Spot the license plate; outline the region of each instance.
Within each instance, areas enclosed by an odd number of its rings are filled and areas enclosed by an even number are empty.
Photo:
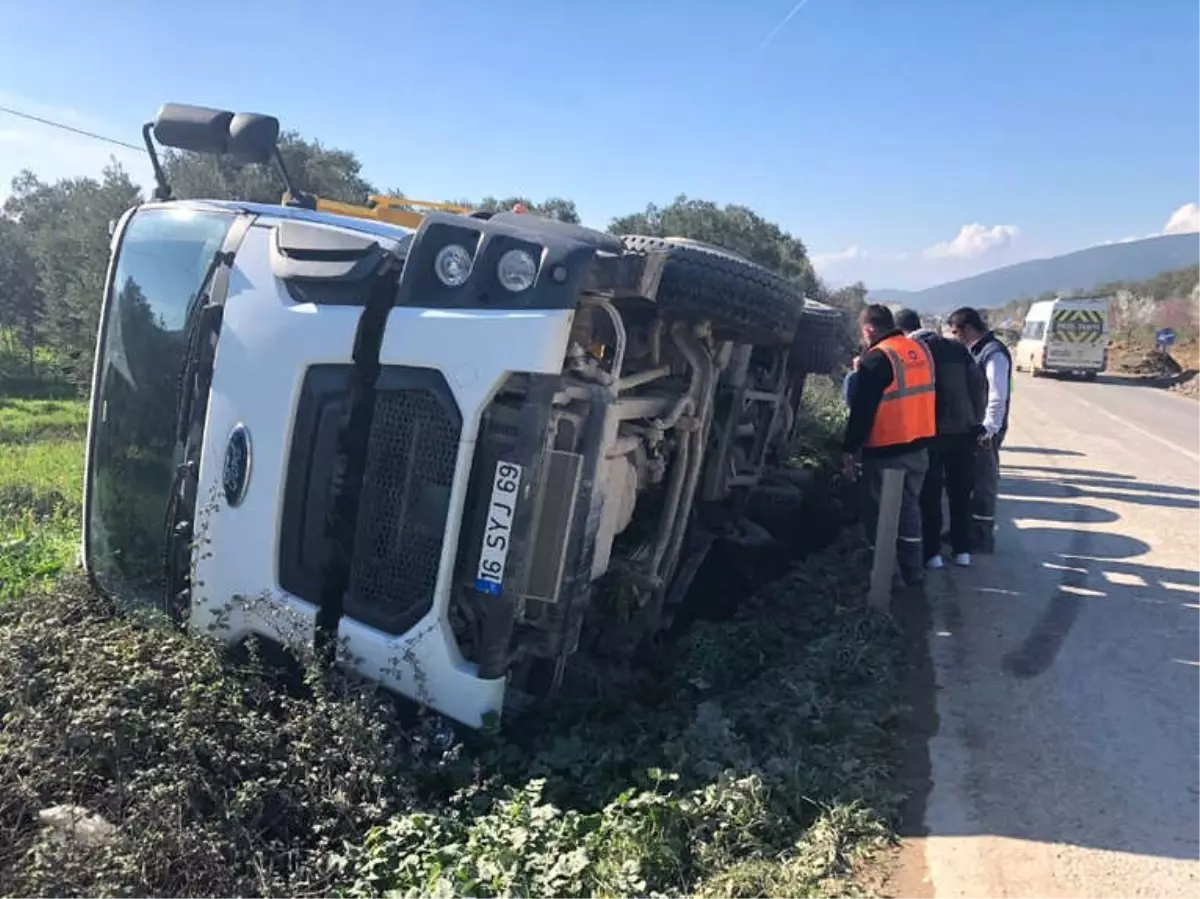
[[[475,589],[493,596],[501,596],[505,566],[511,540],[511,534],[523,467],[513,463],[500,461],[496,465],[482,542]]]

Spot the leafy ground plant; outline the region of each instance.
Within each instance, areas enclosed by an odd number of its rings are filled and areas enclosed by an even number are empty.
[[[610,703],[566,704],[544,718],[531,717],[510,728],[506,737],[469,751],[442,772],[440,788],[453,797],[439,813],[422,809],[393,819],[337,858],[349,895],[815,895],[844,879],[863,852],[882,843],[900,799],[892,784],[900,708],[897,701],[899,643],[888,621],[866,613],[861,604],[864,551],[849,537],[798,567],[744,606],[732,621],[700,623],[645,681]]]
[[[237,664],[206,641],[189,638],[168,628],[135,623],[77,584],[60,584],[52,593],[19,599],[0,607],[0,813],[0,892],[9,895],[295,895],[326,892],[332,885],[324,854],[410,804],[423,744],[417,729],[401,729],[387,702],[339,677],[288,678],[251,661]],[[62,805],[85,808],[115,826],[115,837],[98,846],[62,839],[38,826],[39,811]]]
[[[816,895],[846,876],[861,853],[883,840],[899,799],[891,785],[897,722],[897,641],[888,623],[862,609],[860,547],[847,540],[812,558],[746,605],[732,621],[699,623],[643,683],[606,702],[569,701],[509,723],[504,733],[461,737],[398,715],[387,698],[336,674],[288,678],[252,663],[237,664],[207,643],[119,616],[105,603],[70,585],[8,603],[0,612],[0,890],[6,894],[106,895],[424,895]],[[82,807],[116,826],[113,838],[99,846],[55,839],[37,824],[40,810],[63,804]]]

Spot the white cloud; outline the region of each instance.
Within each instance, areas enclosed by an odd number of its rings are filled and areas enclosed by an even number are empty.
[[[862,260],[867,256],[866,252],[857,246],[852,246],[843,250],[834,252],[813,254],[810,258],[815,268],[820,271],[850,261]]]
[[[1016,225],[998,225],[990,227],[977,223],[962,226],[954,239],[936,244],[926,249],[923,254],[930,259],[968,259],[980,256],[1000,247],[1009,245],[1016,239],[1020,232]]]
[[[1162,230],[1162,234],[1182,234],[1200,232],[1200,205],[1192,201],[1181,206],[1172,213]]]
[[[1017,240],[1022,231],[1015,225],[988,226],[975,223],[963,226],[954,238],[922,250],[901,251],[868,249],[856,244],[834,251],[812,253],[810,257],[815,269],[828,284],[839,284],[861,280],[871,286],[904,289],[917,289],[969,276],[999,265],[1019,261],[1020,249]]]
[[[1127,236],[1116,240],[1105,241],[1103,245],[1111,245],[1145,240],[1166,235],[1195,233],[1200,231],[1200,204],[1192,202],[1178,207],[1170,216],[1161,230],[1147,234]]]
[[[908,252],[883,252],[869,251],[854,245],[843,250],[834,252],[811,254],[810,259],[814,266],[819,272],[856,263],[862,263],[885,264],[905,261],[910,257]]]

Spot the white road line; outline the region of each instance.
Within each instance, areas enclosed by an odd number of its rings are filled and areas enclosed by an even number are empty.
[[[1200,462],[1200,455],[1176,444],[1136,425],[1098,405],[1075,395],[1073,400],[1091,408],[1114,421],[1134,430],[1146,437],[1168,448],[1184,455],[1196,462]]]

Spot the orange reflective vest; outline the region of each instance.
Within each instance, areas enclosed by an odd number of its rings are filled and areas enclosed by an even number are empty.
[[[932,355],[924,344],[906,336],[897,334],[884,340],[874,346],[888,357],[892,367],[893,379],[882,395],[871,430],[865,442],[864,447],[878,447],[900,445],[935,436],[936,430],[935,376]]]

